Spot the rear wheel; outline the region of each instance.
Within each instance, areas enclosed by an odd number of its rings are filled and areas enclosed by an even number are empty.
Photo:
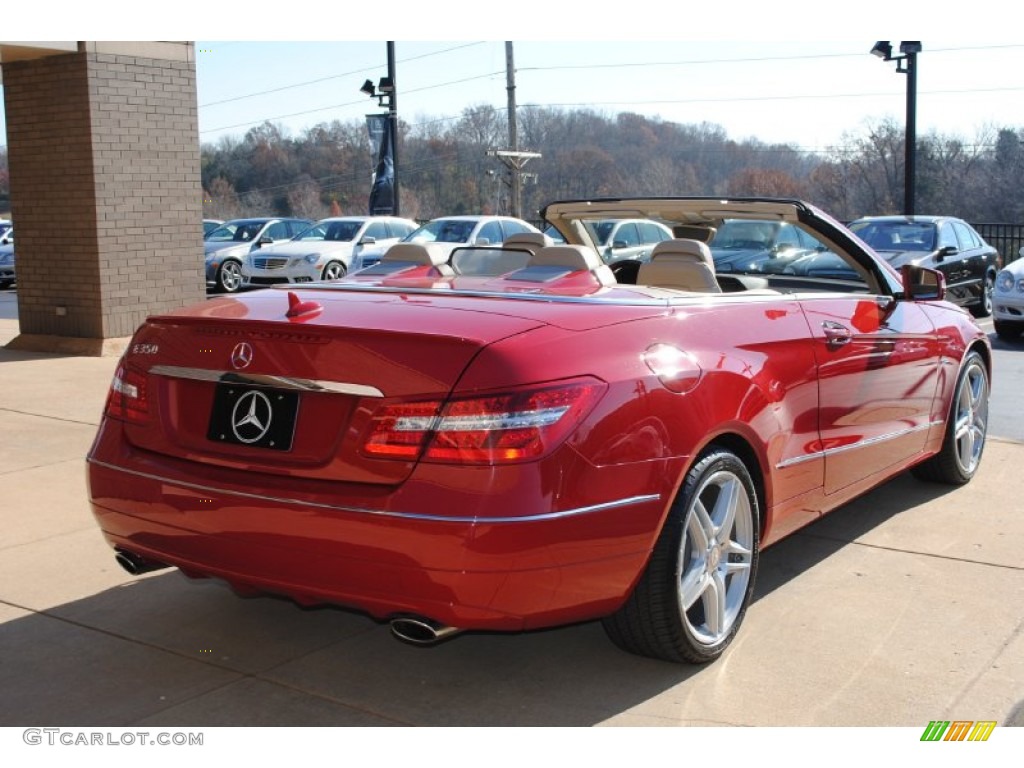
[[[342,277],[346,274],[346,268],[341,262],[335,261],[331,261],[324,267],[321,279],[325,281],[338,279]]]
[[[956,485],[961,485],[970,481],[978,469],[985,443],[987,432],[989,389],[988,371],[980,354],[973,350],[968,355],[959,375],[948,420],[944,441],[939,453],[911,470],[914,476],[924,480]]]
[[[758,560],[759,514],[757,497],[748,469],[736,455],[722,448],[711,448],[693,465],[667,518],[646,569],[627,602],[617,612],[602,622],[612,642],[629,652],[676,662],[704,663],[719,657],[737,633],[752,594]]]
[[[993,311],[993,296],[995,280],[995,276],[987,273],[983,281],[982,294],[977,304],[970,307],[971,312],[976,318],[989,317]]]

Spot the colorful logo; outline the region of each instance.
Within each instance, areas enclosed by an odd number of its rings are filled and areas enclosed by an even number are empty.
[[[930,721],[921,737],[920,741],[987,741],[997,724],[997,721]]]

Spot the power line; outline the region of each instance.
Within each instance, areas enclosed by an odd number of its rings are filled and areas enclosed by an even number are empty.
[[[199,109],[243,100],[256,97],[280,92],[291,89],[315,84],[378,70],[380,64],[373,64],[343,73],[323,77],[307,81],[285,85],[278,87],[199,105]],[[478,41],[437,51],[427,53],[399,60],[399,63],[406,63],[479,45],[486,41]]]
[[[365,104],[365,100],[359,100],[283,115],[275,116],[247,122],[200,131],[200,135],[234,128],[260,124],[270,121],[284,119],[357,105]],[[403,94],[414,93],[491,77],[502,74],[500,71],[463,78],[456,80],[422,87],[403,90]]]

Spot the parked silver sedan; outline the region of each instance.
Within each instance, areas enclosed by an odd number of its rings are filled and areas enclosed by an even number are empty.
[[[247,254],[242,263],[243,284],[250,286],[308,282],[337,279],[345,275],[364,252],[380,253],[416,229],[418,224],[411,220],[387,216],[349,216],[323,219],[284,243],[269,246]]]
[[[313,223],[309,220],[290,218],[265,217],[229,220],[204,237],[206,283],[207,289],[230,293],[238,291],[242,285],[241,262],[247,254],[275,242],[290,239]]]

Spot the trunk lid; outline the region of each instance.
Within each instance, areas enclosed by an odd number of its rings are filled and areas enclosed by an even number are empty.
[[[210,302],[149,319],[134,336],[123,365],[141,374],[149,413],[143,423],[125,421],[125,438],[135,447],[184,461],[275,475],[350,482],[397,483],[407,477],[415,462],[365,457],[360,449],[373,413],[383,404],[408,399],[445,399],[477,353],[491,343],[545,325],[538,317],[522,317],[420,296],[352,292],[302,291],[304,313],[288,318],[288,293],[270,290]],[[274,425],[260,436],[262,427]]]

